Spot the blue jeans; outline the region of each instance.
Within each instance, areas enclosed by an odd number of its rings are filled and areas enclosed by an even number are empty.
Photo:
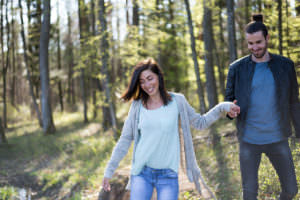
[[[150,200],[155,186],[157,193],[157,200],[177,200],[178,198],[179,187],[178,182],[178,174],[170,169],[155,169],[148,167],[144,167],[140,174],[131,176],[131,185],[130,200]]]
[[[261,145],[250,144],[245,142],[240,141],[240,166],[242,179],[243,191],[243,200],[257,200],[258,190],[258,171],[262,153],[266,154],[276,171],[278,175],[280,182],[282,190],[280,196],[280,200],[291,200],[296,195],[298,191],[296,178],[294,166],[292,157],[288,142],[289,141],[286,140],[276,143]]]

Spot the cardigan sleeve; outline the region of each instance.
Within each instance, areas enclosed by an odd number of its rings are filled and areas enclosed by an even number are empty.
[[[185,98],[184,97],[185,103],[185,108],[186,108],[190,124],[196,129],[201,130],[208,128],[208,127],[221,117],[223,113],[228,112],[230,111],[230,107],[234,104],[231,102],[223,102],[218,104],[211,109],[206,113],[202,115],[196,112],[194,108],[189,104]]]
[[[129,148],[130,148],[133,138],[134,130],[134,123],[135,117],[134,106],[135,102],[133,102],[130,107],[129,113],[126,120],[125,119],[124,125],[122,129],[121,135],[117,143],[114,148],[110,159],[107,165],[105,170],[104,177],[109,178],[111,178],[114,172],[118,166],[120,162],[124,157],[127,153]]]

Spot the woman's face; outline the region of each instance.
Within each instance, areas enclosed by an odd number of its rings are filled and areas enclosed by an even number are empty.
[[[148,97],[152,97],[160,94],[159,91],[159,82],[158,75],[152,72],[152,71],[148,69],[146,70],[145,70],[141,73],[139,78],[141,90],[142,89],[150,96]]]

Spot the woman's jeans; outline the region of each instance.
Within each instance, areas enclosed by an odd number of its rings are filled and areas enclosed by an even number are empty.
[[[258,190],[258,171],[262,153],[266,154],[276,171],[279,177],[281,185],[282,191],[280,196],[280,200],[291,200],[296,195],[298,191],[296,178],[294,166],[292,157],[288,142],[289,141],[286,140],[276,143],[262,145],[258,145],[246,143],[241,141],[240,144],[240,166],[242,178],[243,192],[243,200],[257,200]]]
[[[131,185],[130,200],[150,200],[155,186],[157,193],[157,200],[178,200],[178,193],[179,189],[178,182],[178,174],[170,169],[155,169],[148,167],[144,167],[140,174],[131,176]]]

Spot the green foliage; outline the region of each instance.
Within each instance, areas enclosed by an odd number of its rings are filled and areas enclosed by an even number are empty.
[[[13,197],[14,196],[16,195],[16,192],[14,188],[13,187],[9,187],[5,186],[6,187],[1,187],[0,190],[0,199],[5,200],[11,200]]]

